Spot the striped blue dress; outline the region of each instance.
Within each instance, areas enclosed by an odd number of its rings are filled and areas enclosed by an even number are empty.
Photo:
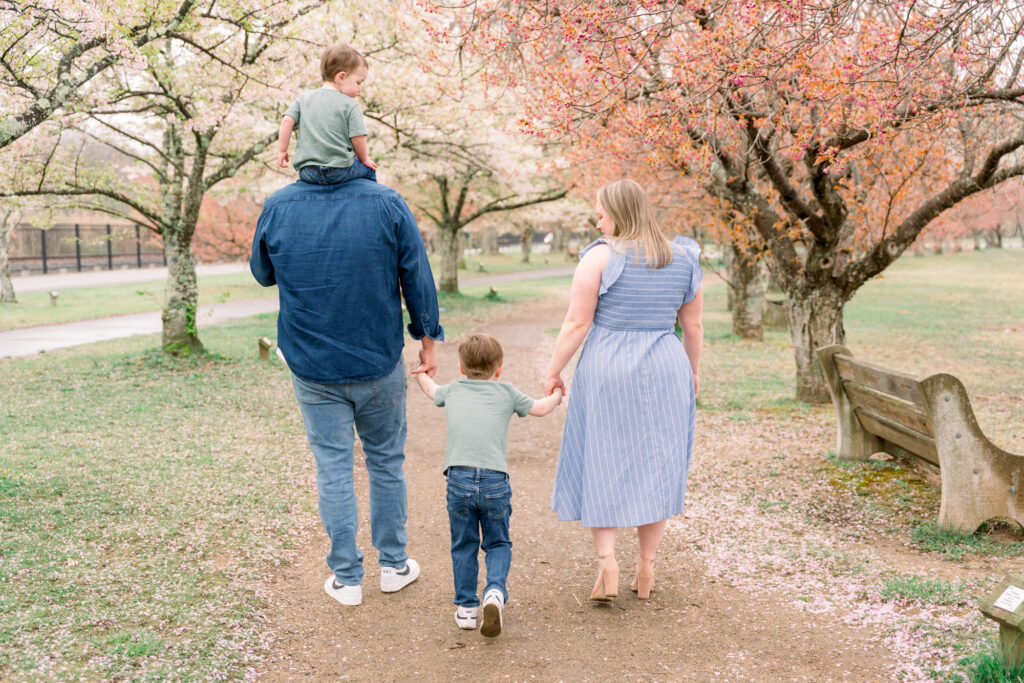
[[[632,527],[660,521],[682,512],[694,435],[695,399],[691,367],[673,327],[678,308],[694,298],[703,277],[698,263],[699,247],[695,241],[678,236],[673,243],[673,262],[660,269],[650,269],[627,249],[620,253],[613,248],[602,277],[593,323],[585,342],[572,380],[551,505],[560,520],[579,520],[584,527]],[[607,242],[601,238],[586,248]]]

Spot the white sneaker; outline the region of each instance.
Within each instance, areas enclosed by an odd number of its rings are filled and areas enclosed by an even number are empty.
[[[502,614],[504,603],[504,597],[500,590],[496,589],[492,589],[485,594],[483,605],[483,622],[481,626],[481,634],[487,637],[496,637],[501,633],[502,627]]]
[[[456,623],[459,628],[467,630],[475,630],[477,627],[477,607],[472,607],[458,606],[455,612],[454,618]]]
[[[417,579],[420,573],[420,568],[418,564],[415,560],[408,557],[405,568],[399,569],[388,567],[381,567],[380,584],[381,591],[386,593],[393,592],[397,592]]]
[[[356,606],[361,604],[362,596],[361,585],[353,585],[355,586],[344,585],[337,581],[334,575],[330,575],[325,582],[324,587],[326,593],[343,605]]]

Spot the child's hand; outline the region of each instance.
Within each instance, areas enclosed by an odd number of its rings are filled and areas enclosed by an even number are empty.
[[[558,397],[557,401],[555,403],[556,406],[561,405],[563,398],[563,393],[561,388],[556,387],[552,393]]]
[[[278,162],[280,167],[284,168],[289,165],[289,156],[287,150],[279,152],[278,157]]]
[[[365,165],[372,170],[376,171],[378,168],[377,164],[371,159],[368,156],[365,162]]]
[[[559,375],[549,376],[545,382],[545,395],[551,395],[556,389],[559,390],[562,395],[568,395],[563,381]]]

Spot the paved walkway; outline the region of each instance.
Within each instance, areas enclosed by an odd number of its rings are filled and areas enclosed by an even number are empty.
[[[56,349],[132,336],[160,333],[162,328],[161,311],[143,313],[87,320],[60,324],[36,326],[0,332],[0,358],[24,356]],[[198,307],[197,316],[197,327],[203,327],[236,318],[278,311],[278,298],[273,298],[231,302]]]
[[[161,311],[102,318],[61,324],[36,326],[0,332],[0,358],[27,356],[44,351],[138,335],[160,333],[162,326]],[[19,280],[41,280],[38,290],[59,289],[58,282],[65,282],[63,289],[119,282],[139,282],[160,277],[143,278],[142,275],[158,275],[162,269],[166,278],[166,268],[137,271],[108,271],[100,273],[75,273],[24,277]],[[200,328],[227,320],[278,311],[278,298],[273,298],[228,302],[200,306],[197,313],[197,324]],[[571,275],[575,266],[562,267],[464,278],[463,285],[494,285],[508,282]],[[201,266],[197,269],[199,276],[235,272],[247,272],[248,264],[222,264],[214,266]],[[94,275],[108,277],[102,283],[76,284],[75,278],[90,279]],[[129,278],[135,276],[140,278],[111,280],[110,276]]]
[[[15,294],[39,291],[62,290],[79,288],[162,280],[167,279],[167,267],[154,267],[139,269],[127,269],[58,273],[52,273],[44,275],[22,275],[11,278]],[[248,263],[243,262],[211,264],[198,264],[196,270],[199,277],[212,275],[248,273]]]

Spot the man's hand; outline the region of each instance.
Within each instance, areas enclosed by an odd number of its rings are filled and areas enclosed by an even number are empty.
[[[435,348],[435,341],[427,337],[423,337],[421,341],[422,347],[419,353],[420,366],[410,372],[413,374],[426,373],[427,376],[432,378],[436,373],[438,365]]]

